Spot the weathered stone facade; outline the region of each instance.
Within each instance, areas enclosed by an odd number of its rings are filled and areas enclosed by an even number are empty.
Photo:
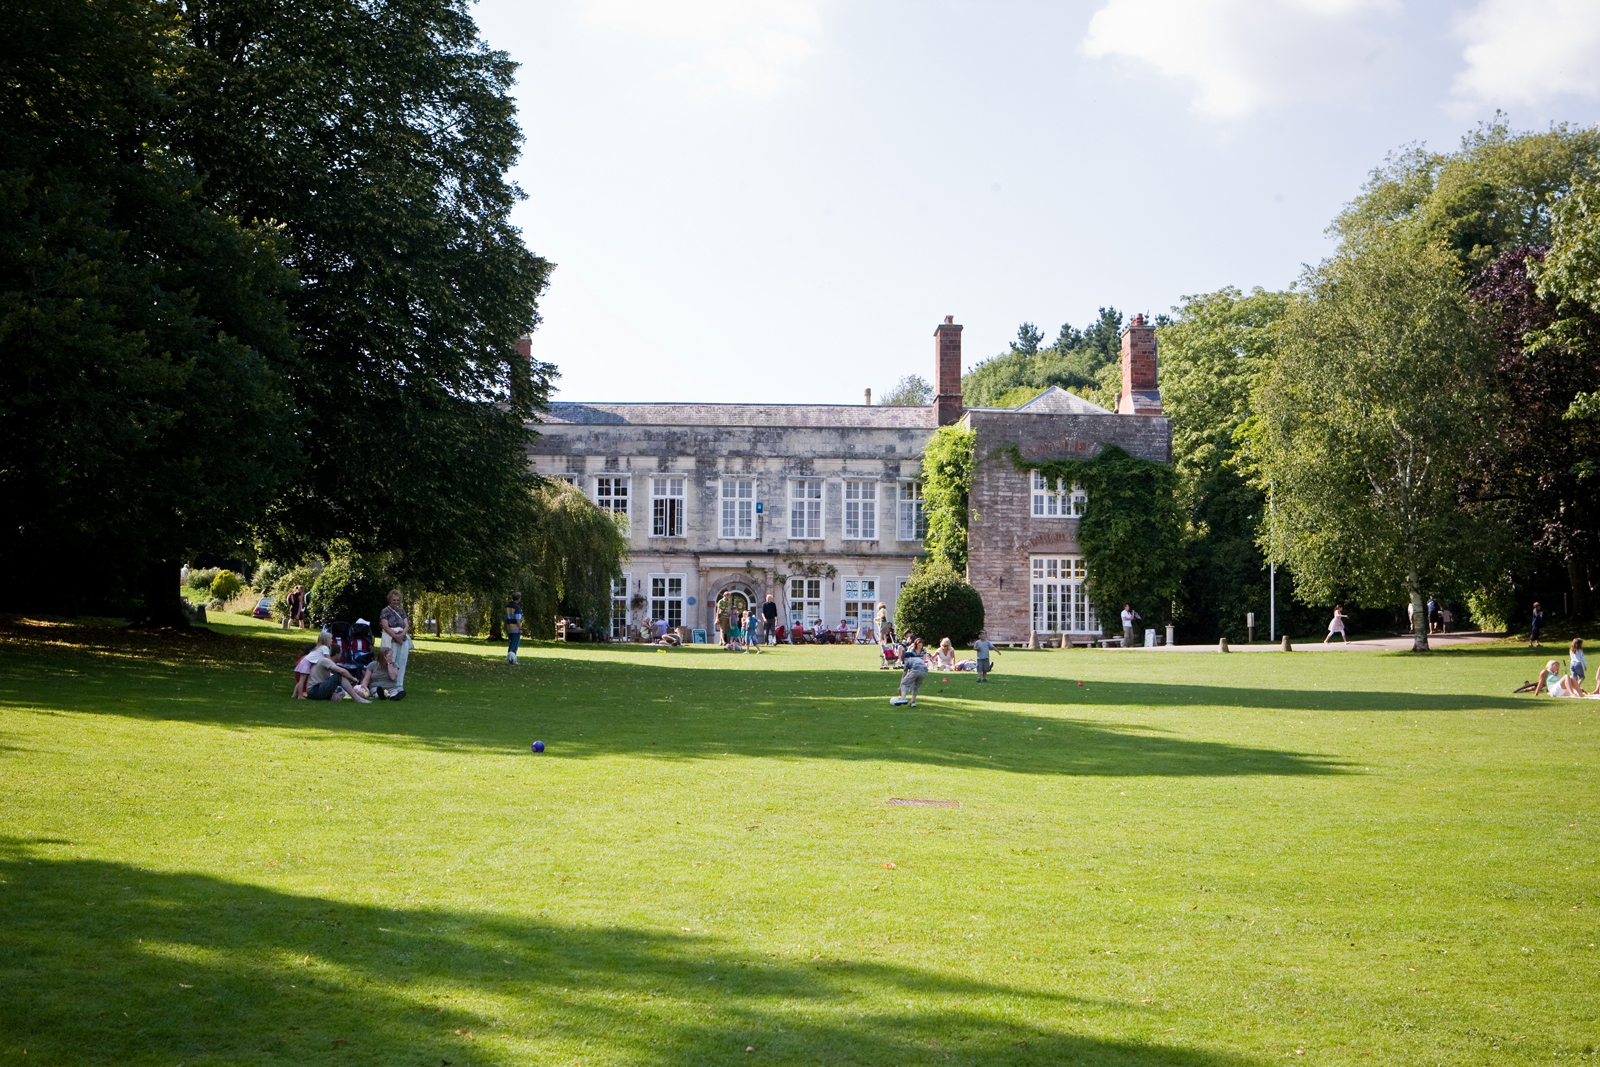
[[[614,629],[662,617],[683,628],[712,630],[716,598],[731,589],[757,604],[773,593],[784,623],[822,621],[831,628],[882,601],[893,612],[898,592],[921,553],[920,453],[935,428],[957,418],[977,432],[977,462],[972,490],[969,577],[984,599],[991,637],[998,642],[1027,640],[1031,629],[1087,637],[1092,629],[1087,616],[1049,612],[1035,585],[1054,597],[1070,584],[1034,578],[1035,560],[1081,558],[1069,491],[1051,514],[1035,514],[1033,478],[994,452],[1015,443],[1025,458],[1085,458],[1114,443],[1138,457],[1168,461],[1171,433],[1153,388],[1140,390],[1138,414],[1114,414],[1054,387],[1020,409],[961,409],[959,396],[960,328],[948,318],[936,331],[936,398],[931,406],[675,404],[554,403],[529,456],[534,471],[570,480],[598,503],[627,515],[632,556],[625,591],[615,605]],[[1139,320],[1124,335],[1125,368],[1133,351],[1148,356],[1153,387],[1154,331]]]

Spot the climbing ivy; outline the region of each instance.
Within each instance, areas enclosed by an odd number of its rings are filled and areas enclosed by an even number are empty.
[[[924,546],[929,556],[943,557],[958,572],[965,572],[968,551],[969,499],[974,466],[975,432],[955,424],[939,427],[921,453],[921,473],[927,529]]]
[[[1087,562],[1087,593],[1099,617],[1114,626],[1123,604],[1130,603],[1148,619],[1167,616],[1180,587],[1183,567],[1182,517],[1176,498],[1177,474],[1167,465],[1133,457],[1116,445],[1107,445],[1094,457],[1083,460],[1027,460],[1015,444],[998,449],[994,455],[1006,457],[1019,472],[1040,471],[1046,479],[1084,487],[1088,498],[1086,513],[1079,523],[1078,538]]]

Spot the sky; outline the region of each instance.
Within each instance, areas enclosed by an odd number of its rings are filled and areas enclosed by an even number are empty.
[[[1053,339],[1062,323],[1087,326],[1101,306],[1154,314],[1223,286],[1284,288],[1332,250],[1325,228],[1388,153],[1417,142],[1445,151],[1498,110],[1517,129],[1600,122],[1600,3],[1595,0],[1057,0],[480,0],[474,11],[484,40],[521,64],[515,93],[526,144],[513,176],[528,196],[513,215],[529,247],[555,264],[533,353],[559,369],[557,400],[860,403],[867,388],[879,397],[908,373],[933,379],[934,328],[948,314],[963,326],[964,367],[1003,352],[1025,320]]]

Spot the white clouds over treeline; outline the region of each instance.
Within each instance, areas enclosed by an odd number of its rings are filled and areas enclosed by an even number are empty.
[[[1237,118],[1312,99],[1339,99],[1372,90],[1404,63],[1411,44],[1398,22],[1405,9],[1399,0],[1108,0],[1091,17],[1081,48],[1091,58],[1122,57],[1151,65],[1162,75],[1188,87],[1192,110],[1214,118]],[[1457,111],[1541,103],[1569,94],[1592,97],[1600,93],[1600,4],[1593,0],[1479,0],[1430,13],[1424,24],[1460,48],[1461,65],[1450,91]]]

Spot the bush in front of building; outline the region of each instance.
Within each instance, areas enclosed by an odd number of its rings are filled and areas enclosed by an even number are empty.
[[[375,623],[387,601],[387,591],[393,584],[377,562],[352,553],[347,545],[336,542],[327,561],[310,588],[310,611],[313,624],[322,627],[335,620],[352,622],[359,617]]]
[[[957,646],[970,646],[984,626],[984,607],[980,595],[944,557],[930,557],[918,565],[910,580],[900,591],[895,614],[896,629],[899,634],[915,634],[932,646],[947,636]]]

